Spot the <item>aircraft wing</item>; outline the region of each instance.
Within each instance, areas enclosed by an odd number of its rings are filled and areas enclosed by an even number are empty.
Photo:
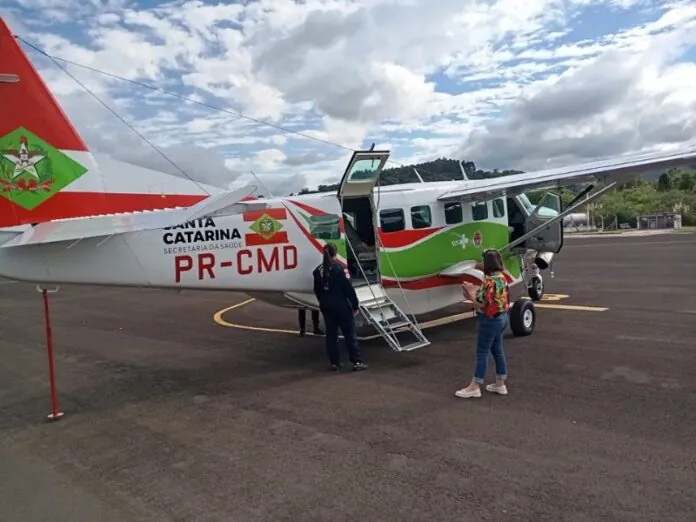
[[[438,199],[442,201],[485,201],[506,195],[513,196],[523,192],[541,189],[558,188],[570,185],[579,185],[587,183],[625,182],[644,174],[664,171],[672,168],[696,165],[696,145],[692,148],[671,154],[655,153],[626,156],[571,166],[527,172],[519,174],[483,179],[462,181],[460,186],[441,195]]]
[[[22,234],[2,245],[3,248],[59,242],[76,241],[87,238],[104,237],[120,234],[160,229],[185,223],[197,219],[234,213],[235,207],[244,198],[252,194],[257,187],[249,185],[233,191],[227,191],[213,195],[189,207],[178,209],[143,211],[113,215],[74,218],[44,222],[32,227]]]

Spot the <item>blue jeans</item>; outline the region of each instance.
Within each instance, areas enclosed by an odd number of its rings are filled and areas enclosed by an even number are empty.
[[[503,345],[503,335],[508,323],[508,318],[507,314],[503,313],[494,318],[489,318],[479,312],[478,319],[478,329],[476,355],[476,368],[474,376],[474,381],[480,384],[484,382],[489,354],[492,352],[496,368],[496,376],[498,380],[505,380],[507,376],[506,360]]]

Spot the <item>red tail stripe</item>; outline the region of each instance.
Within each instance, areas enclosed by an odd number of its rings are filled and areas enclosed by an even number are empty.
[[[188,207],[207,197],[203,195],[183,195],[173,194],[169,195],[149,194],[76,192],[58,192],[51,198],[33,210],[29,211],[15,205],[4,197],[0,197],[0,227],[7,227],[22,224],[29,224],[84,215],[97,215],[121,213],[145,210],[154,210],[178,207]]]
[[[290,200],[290,202],[299,207],[310,214],[312,216],[321,215],[326,214],[326,212],[303,203],[294,200]]]

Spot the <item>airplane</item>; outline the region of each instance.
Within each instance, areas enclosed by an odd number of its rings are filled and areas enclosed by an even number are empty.
[[[337,191],[283,197],[255,198],[255,185],[231,190],[200,184],[105,157],[97,161],[3,21],[0,19],[0,277],[46,285],[76,284],[242,292],[279,307],[317,309],[311,272],[321,262],[322,248],[329,241],[337,246],[339,259],[356,290],[360,303],[359,325],[373,326],[394,351],[408,351],[429,345],[416,316],[465,302],[461,289],[462,282],[480,283],[483,277],[481,261],[485,249],[496,248],[503,254],[506,278],[511,286],[523,285],[529,295],[515,300],[510,311],[510,328],[515,336],[531,335],[537,322],[534,303],[544,296],[542,271],[548,269],[564,244],[563,219],[610,190],[641,175],[696,163],[696,148],[668,154],[644,154],[486,179],[469,179],[462,168],[463,180],[379,186],[380,174],[391,153],[387,150],[358,150],[351,155]],[[585,186],[565,208],[555,188]],[[536,206],[530,202],[527,192],[549,189]],[[410,332],[416,340],[404,342],[397,335]]]

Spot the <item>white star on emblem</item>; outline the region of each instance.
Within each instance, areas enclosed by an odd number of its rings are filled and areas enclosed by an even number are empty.
[[[25,172],[38,180],[40,176],[36,170],[35,165],[45,158],[45,156],[27,151],[25,146],[21,146],[19,150],[13,151],[4,151],[2,156],[15,164],[14,171],[12,175],[12,179],[16,179],[20,175]]]

